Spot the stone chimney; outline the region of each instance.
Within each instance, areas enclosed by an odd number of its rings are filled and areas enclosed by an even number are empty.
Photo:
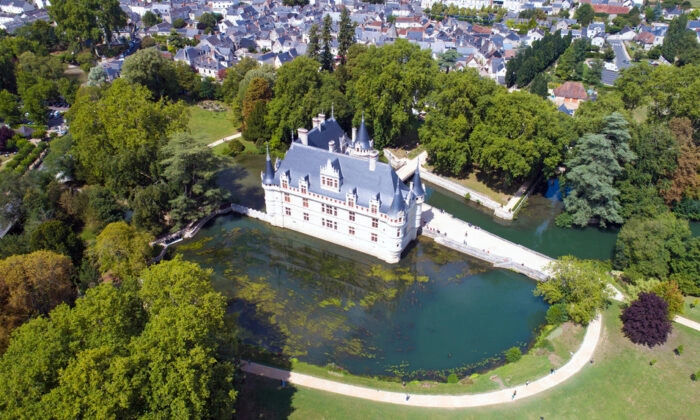
[[[308,130],[304,128],[298,128],[297,131],[299,140],[300,140],[303,145],[308,145]]]
[[[371,171],[375,171],[378,158],[379,152],[375,150],[372,150],[369,154],[369,170]]]
[[[335,141],[331,140],[330,142],[329,140],[328,147],[330,152],[334,152],[335,150]]]
[[[357,127],[352,127],[352,141],[353,145],[356,139],[357,131]]]
[[[326,118],[325,114],[321,113],[318,114],[319,125],[325,122]]]
[[[317,117],[313,117],[312,120],[312,128],[315,128],[319,126],[320,124],[320,119]]]

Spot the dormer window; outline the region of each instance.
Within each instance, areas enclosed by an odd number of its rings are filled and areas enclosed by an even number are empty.
[[[308,188],[308,182],[305,176],[299,180],[299,188],[301,193],[303,194],[307,194]]]
[[[289,187],[289,172],[286,172],[281,174],[280,179],[281,186],[285,189]]]
[[[342,184],[342,175],[340,169],[340,165],[337,159],[332,161],[329,159],[326,164],[326,165],[320,168],[320,180],[321,188],[335,192],[339,192]]]
[[[288,181],[285,179],[284,178],[281,182],[282,184],[282,188],[288,188]]]
[[[356,196],[354,190],[353,190],[346,193],[346,202],[349,207],[354,207],[356,203]]]

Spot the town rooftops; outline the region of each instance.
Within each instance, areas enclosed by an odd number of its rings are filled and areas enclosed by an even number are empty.
[[[575,99],[586,100],[588,96],[587,95],[584,86],[579,82],[574,82],[568,81],[553,90],[555,96],[560,97]]]

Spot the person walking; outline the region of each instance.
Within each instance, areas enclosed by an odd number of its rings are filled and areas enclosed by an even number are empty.
[[[514,390],[513,394],[512,395],[512,400],[514,400],[515,396],[516,398],[517,390]]]

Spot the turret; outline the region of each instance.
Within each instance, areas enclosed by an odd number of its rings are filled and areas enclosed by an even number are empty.
[[[405,211],[405,204],[404,199],[401,193],[401,189],[399,184],[398,177],[395,183],[395,189],[393,201],[389,210],[388,214],[391,216],[396,216],[400,213]]]
[[[359,145],[359,150],[369,150],[372,148],[370,142],[370,138],[365,124],[364,117],[364,112],[363,114],[361,123],[357,131],[354,147],[357,149]]]
[[[425,191],[422,184],[419,172],[420,170],[420,161],[421,160],[417,159],[417,166],[413,176],[412,187],[411,193],[418,199],[423,199],[425,195]]]
[[[266,164],[264,173],[262,175],[262,183],[265,185],[270,185],[274,183],[275,171],[272,163],[270,157],[269,151],[269,147],[270,146],[266,145]]]

